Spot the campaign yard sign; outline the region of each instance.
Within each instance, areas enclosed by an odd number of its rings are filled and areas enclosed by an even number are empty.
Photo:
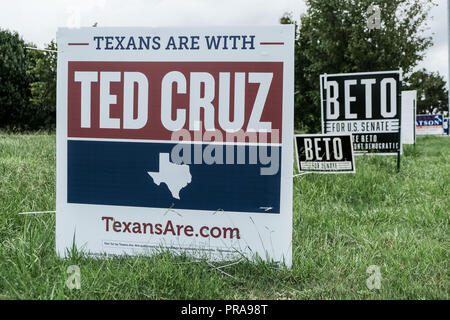
[[[213,259],[232,259],[243,255],[252,258],[257,254],[264,259],[291,264],[292,214],[294,30],[292,26],[266,27],[162,28],[87,28],[58,30],[57,145],[57,189],[56,248],[59,255],[64,257],[72,245],[92,255],[152,254],[165,250]]]
[[[405,90],[407,91],[402,91],[401,96],[402,101],[401,122],[401,134],[402,144],[415,144],[416,128],[415,124],[416,118],[416,114],[417,90]]]
[[[444,132],[444,124],[443,115],[417,115],[416,120],[416,131],[417,135],[442,135]]]
[[[401,125],[401,71],[387,71],[385,72],[351,73],[341,74],[324,74],[320,76],[322,121],[322,133],[338,134],[343,133],[351,133],[353,137],[353,149],[356,154],[368,153],[381,154],[399,154],[401,150],[401,135],[400,131]]]
[[[307,172],[316,173],[355,173],[355,169],[353,151],[352,138],[350,134],[341,135],[315,134],[300,134],[295,136],[295,145],[297,160],[298,171],[301,173]]]
[[[443,134],[445,135],[449,135],[449,118],[444,118],[443,130]]]

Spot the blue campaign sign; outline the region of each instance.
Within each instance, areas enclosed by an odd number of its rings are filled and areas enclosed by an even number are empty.
[[[449,135],[449,118],[445,118],[444,121],[443,130],[444,128],[444,135]]]
[[[417,115],[416,120],[416,134],[419,135],[428,135],[426,134],[435,135],[442,135],[444,132],[444,124],[443,115]]]

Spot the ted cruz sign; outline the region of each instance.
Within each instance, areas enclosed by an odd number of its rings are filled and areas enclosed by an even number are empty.
[[[401,108],[401,71],[387,71],[383,72],[337,74],[325,74],[320,76],[322,111],[322,133],[351,133],[353,137],[353,148],[356,154],[366,153],[389,154],[398,154],[401,150],[400,130]]]
[[[353,154],[352,140],[351,135],[335,135],[313,134],[303,134],[295,136],[298,169],[300,173],[306,172],[325,173],[355,173],[354,159]]]
[[[92,254],[152,254],[162,249],[215,259],[229,259],[241,255],[251,258],[257,253],[264,259],[291,264],[293,133],[293,59],[294,31],[292,26],[267,27],[167,28],[97,28],[63,29],[58,30],[57,163],[57,187],[56,245],[58,254],[64,256],[74,241],[77,248]]]

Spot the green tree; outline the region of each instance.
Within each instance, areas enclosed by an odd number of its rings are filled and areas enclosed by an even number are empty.
[[[31,81],[30,85],[31,93],[30,102],[35,112],[35,114],[30,124],[34,128],[54,129],[56,124],[56,79],[57,57],[57,50],[56,43],[52,40],[47,46],[46,51],[30,50],[31,60],[28,71]]]
[[[27,72],[29,65],[29,55],[25,48],[25,43],[18,33],[0,29],[0,128],[6,128],[14,130],[27,128],[26,120],[29,114],[29,103],[30,93],[30,78]]]
[[[417,90],[417,113],[422,114],[433,113],[433,111],[441,113],[444,111],[448,111],[448,92],[446,88],[446,83],[442,76],[437,72],[428,72],[424,68],[411,74],[406,80],[406,89],[413,90]]]
[[[296,128],[313,132],[320,131],[320,90],[319,75],[325,73],[337,73],[394,70],[402,69],[404,74],[408,74],[417,63],[422,60],[425,50],[432,45],[431,37],[424,36],[424,31],[427,27],[427,20],[429,11],[433,4],[431,0],[306,0],[307,13],[301,17],[297,32],[295,55],[295,76],[296,80],[295,117]],[[371,4],[379,5],[381,16],[381,23],[378,29],[369,29],[366,22],[373,13],[367,10]],[[279,19],[281,23],[294,23],[292,17],[288,14]]]

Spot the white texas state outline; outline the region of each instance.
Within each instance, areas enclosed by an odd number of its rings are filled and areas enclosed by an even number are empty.
[[[180,165],[170,162],[169,157],[169,153],[160,153],[159,158],[159,172],[147,172],[150,177],[152,178],[154,183],[158,186],[162,183],[165,183],[168,187],[171,193],[173,198],[180,199],[179,192],[190,183],[191,183],[192,179],[188,165]]]

